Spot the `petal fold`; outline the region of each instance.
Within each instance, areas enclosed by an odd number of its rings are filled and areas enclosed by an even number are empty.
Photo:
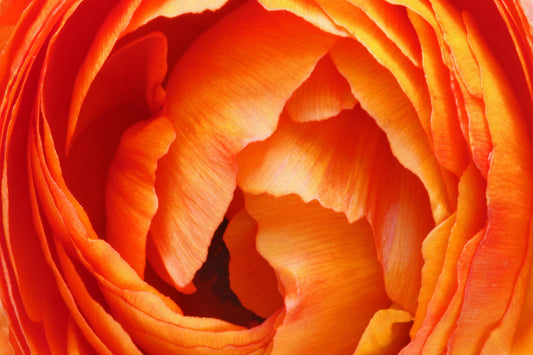
[[[224,240],[229,251],[230,255],[229,269],[230,285],[244,307],[248,308],[261,317],[266,319],[276,311],[283,306],[283,300],[278,289],[278,283],[275,272],[270,265],[258,252],[256,246],[257,223],[253,219],[245,210],[241,210],[229,223],[224,235]]]
[[[132,126],[123,134],[109,171],[106,188],[106,239],[136,271],[139,276],[143,278],[146,261],[146,240],[152,219],[157,210],[158,203],[155,188],[157,162],[168,150],[175,137],[175,132],[169,119],[163,115],[147,122],[140,122]]]
[[[152,240],[168,273],[177,288],[186,292],[193,292],[192,278],[205,260],[212,235],[222,221],[234,192],[237,169],[233,156],[251,141],[265,139],[275,130],[279,115],[292,92],[307,78],[318,61],[335,41],[335,37],[322,32],[295,16],[285,12],[268,12],[259,5],[250,2],[231,13],[203,34],[180,59],[174,68],[167,87],[168,103],[166,111],[177,132],[177,138],[158,168],[156,190],[160,199],[160,205],[151,227]]]
[[[353,355],[392,355],[397,354],[405,344],[409,342],[409,329],[412,317],[410,313],[399,309],[390,308],[377,311],[370,321]]]
[[[278,198],[267,195],[247,195],[245,197],[247,210],[258,223],[257,246],[259,252],[274,268],[282,285],[285,302],[285,315],[282,323],[277,329],[271,349],[273,353],[318,353],[341,354],[353,352],[369,321],[377,310],[386,307],[390,304],[385,292],[370,226],[364,219],[350,224],[344,215],[324,208],[316,200],[305,204],[297,195],[289,195]]]

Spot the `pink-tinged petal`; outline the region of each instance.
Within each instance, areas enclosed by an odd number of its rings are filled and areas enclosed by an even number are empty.
[[[78,127],[70,148],[69,155],[62,160],[65,178],[70,190],[84,207],[90,218],[93,226],[99,234],[105,234],[105,195],[107,178],[113,157],[119,143],[121,134],[130,126],[136,122],[148,119],[157,114],[160,108],[165,95],[160,85],[166,73],[166,38],[158,32],[144,36],[117,50],[106,62],[92,84],[78,118]]]
[[[224,241],[230,253],[229,271],[230,283],[231,288],[238,297],[243,306],[251,310],[261,317],[267,318],[271,315],[283,305],[283,299],[278,290],[278,283],[275,272],[270,265],[258,252],[256,246],[257,223],[244,209],[230,221],[224,234]]]
[[[337,115],[343,110],[353,108],[357,102],[351,93],[350,87],[346,80],[338,71],[328,55],[318,62],[310,77],[296,90],[287,102],[286,107],[287,112],[292,119],[297,122],[320,121]]]
[[[257,246],[259,252],[275,269],[282,287],[285,300],[285,315],[282,323],[277,329],[271,349],[273,353],[304,353],[308,352],[336,354],[354,351],[357,344],[373,314],[379,309],[387,307],[390,303],[384,289],[380,266],[377,260],[370,225],[364,220],[349,224],[344,215],[324,208],[316,200],[305,204],[296,194],[277,198],[267,195],[246,195],[245,197],[247,210],[258,223]]]
[[[343,37],[349,36],[349,32],[334,22],[315,1],[303,0],[259,0],[260,3],[267,9],[271,11],[280,10],[289,11],[301,17],[323,31]]]
[[[424,69],[432,106],[431,117],[431,131],[435,154],[441,165],[453,172],[457,177],[461,176],[468,163],[468,155],[465,142],[459,124],[457,110],[453,93],[451,89],[450,74],[449,70],[442,61],[442,56],[437,38],[434,31],[426,21],[410,11],[409,16],[418,35],[422,49],[422,64]]]
[[[435,221],[439,223],[450,214],[450,205],[454,195],[446,191],[446,184],[427,137],[411,104],[401,89],[393,75],[374,60],[362,44],[349,40],[339,40],[330,52],[331,57],[339,70],[346,78],[351,86],[353,95],[359,102],[362,108],[370,114],[387,135],[393,153],[400,162],[420,178],[428,192]]]
[[[161,116],[147,122],[140,122],[131,127],[123,134],[109,171],[106,189],[106,239],[136,271],[139,276],[143,278],[146,261],[146,240],[152,219],[157,210],[158,202],[154,186],[156,177],[157,162],[168,150],[175,137],[173,126],[165,116]]]
[[[370,321],[353,355],[396,355],[409,341],[409,329],[411,325],[412,315],[408,312],[392,308],[377,311]]]
[[[280,113],[291,94],[309,75],[319,59],[324,55],[335,40],[333,36],[323,33],[292,14],[284,12],[267,12],[259,4],[247,3],[220,21],[199,37],[177,63],[169,80],[167,91],[168,104],[166,112],[176,128],[177,137],[169,152],[159,163],[156,186],[160,203],[151,228],[152,240],[177,288],[189,292],[193,290],[191,280],[205,259],[212,235],[222,221],[235,189],[236,166],[233,156],[251,141],[265,139],[274,131]]]
[[[277,131],[265,141],[251,144],[236,157],[239,170],[237,181],[243,191],[255,194],[266,193],[277,196],[296,193],[306,202],[317,199],[323,206],[345,213],[350,223],[367,215],[374,230],[379,259],[382,263],[386,288],[390,298],[404,308],[414,313],[416,306],[416,299],[420,285],[420,271],[422,264],[420,249],[422,241],[433,225],[427,193],[417,178],[398,163],[391,153],[385,136],[372,119],[359,108],[341,113],[336,117],[322,122],[295,123],[285,117],[280,121]],[[405,240],[404,235],[412,236]]]

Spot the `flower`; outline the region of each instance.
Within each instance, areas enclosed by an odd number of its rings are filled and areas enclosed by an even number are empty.
[[[0,291],[9,322],[11,346],[19,353],[195,353],[438,354],[525,354],[532,347],[533,317],[531,218],[533,203],[532,127],[533,101],[533,7],[525,0],[468,1],[258,0],[143,1],[65,0],[7,1],[0,4],[0,117],[2,216]]]

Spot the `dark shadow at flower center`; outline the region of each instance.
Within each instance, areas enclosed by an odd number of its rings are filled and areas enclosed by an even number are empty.
[[[197,289],[195,293],[189,295],[181,293],[161,279],[148,263],[145,272],[145,280],[163,294],[176,302],[186,316],[208,317],[220,319],[241,326],[252,327],[261,323],[265,320],[244,307],[230,287],[229,276],[229,252],[222,238],[229,222],[225,218],[215,232],[208,251],[207,260],[195,275],[193,282]]]

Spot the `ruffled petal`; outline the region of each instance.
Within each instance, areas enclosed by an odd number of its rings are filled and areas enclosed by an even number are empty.
[[[271,349],[275,353],[328,353],[332,354],[353,352],[369,321],[376,311],[390,304],[384,289],[380,266],[377,260],[370,225],[364,220],[349,224],[344,215],[324,208],[316,200],[305,204],[296,194],[277,198],[267,195],[245,195],[246,208],[258,224],[257,245],[258,251],[275,269],[282,287],[285,300],[285,315],[282,323],[277,329]]]
[[[155,18],[161,16],[172,18],[187,13],[200,13],[209,10],[213,11],[218,9],[224,5],[228,0],[201,0],[182,2],[178,2],[171,0],[157,0],[153,1],[142,1],[136,10],[125,31],[127,33],[131,32]]]
[[[335,64],[351,85],[353,95],[359,102],[362,108],[372,116],[387,135],[393,153],[401,163],[418,176],[426,187],[430,198],[434,218],[437,224],[450,214],[450,204],[445,182],[426,135],[411,104],[390,72],[377,63],[362,44],[349,40],[341,40],[331,49],[330,54]]]
[[[392,155],[385,136],[370,117],[360,107],[325,121],[300,124],[283,117],[276,132],[267,140],[251,144],[236,157],[239,170],[237,178],[238,185],[243,191],[255,194],[266,193],[278,196],[296,193],[306,202],[316,199],[323,205],[333,210],[344,212],[350,222],[367,216],[374,230],[379,259],[383,265],[386,289],[392,300],[413,313],[416,308],[416,299],[420,284],[419,276],[422,263],[420,248],[423,239],[433,226],[427,194],[417,178],[398,163]],[[403,235],[411,235],[407,240]]]
[[[411,325],[411,313],[398,309],[391,308],[377,311],[370,321],[353,355],[392,355],[397,354],[405,344],[409,342],[409,329]]]
[[[278,283],[275,272],[267,261],[257,252],[256,243],[257,224],[244,209],[232,219],[228,225],[224,235],[224,241],[230,253],[229,271],[230,283],[231,288],[238,297],[243,306],[251,310],[261,317],[267,318],[277,310],[283,306],[283,300],[278,289]]]
[[[317,64],[311,75],[293,94],[287,102],[286,107],[287,112],[292,119],[297,122],[319,121],[325,119],[336,116],[343,110],[353,108],[357,102],[351,93],[350,87],[346,80],[337,70],[330,57],[325,55]]]
[[[156,188],[160,201],[159,209],[153,221],[151,229],[152,239],[170,276],[178,289],[188,292],[193,290],[191,280],[205,259],[212,235],[222,221],[235,189],[236,166],[233,156],[251,141],[265,139],[274,131],[279,115],[292,92],[308,77],[316,63],[327,51],[334,41],[334,37],[320,31],[298,18],[285,12],[268,12],[256,4],[247,3],[214,25],[197,40],[175,66],[167,87],[168,103],[166,111],[177,132],[177,138],[166,157],[161,160],[157,175]]]
[[[412,343],[408,346],[406,351],[422,348],[452,301],[458,291],[457,266],[466,244],[485,226],[486,218],[485,181],[474,165],[471,164],[460,179],[458,205],[456,214],[431,233],[424,243],[423,251],[425,260],[423,272],[422,287],[419,298],[419,307],[417,311],[413,328],[411,332],[413,339]],[[445,344],[447,340],[443,339],[441,343]]]
[[[21,14],[27,7],[30,2],[29,0],[7,0],[2,2],[0,9],[0,52],[2,52],[14,30],[19,19]]]
[[[323,31],[337,35],[342,37],[349,36],[349,33],[343,28],[335,23],[323,10],[315,1],[299,0],[259,0],[260,3],[267,9],[271,11],[280,10],[284,10],[289,11],[301,17]]]
[[[433,29],[421,17],[410,12],[409,16],[418,34],[422,49],[423,65],[432,106],[431,117],[431,133],[435,154],[439,163],[459,177],[463,172],[468,164],[468,154],[459,123],[457,110],[451,86],[450,72],[443,62],[438,40]]]
[[[131,127],[123,134],[109,171],[106,189],[106,239],[136,271],[143,278],[146,261],[146,240],[152,219],[157,210],[158,203],[155,188],[157,162],[168,150],[175,137],[175,132],[169,120],[163,115],[150,121],[137,123]]]
[[[35,134],[31,138],[33,179],[36,189],[36,195],[33,200],[35,206],[40,207],[53,234],[64,247],[66,252],[80,263],[97,281],[114,317],[141,348],[149,352],[164,352],[196,353],[200,351],[221,350],[229,352],[249,353],[265,348],[273,337],[273,329],[279,316],[279,312],[273,315],[261,325],[248,330],[217,319],[207,318],[184,317],[176,304],[142,281],[137,274],[107,242],[97,238],[83,209],[69,192],[62,178],[57,154],[54,150],[50,129],[44,121],[43,143]]]
[[[64,177],[70,189],[90,217],[93,227],[99,234],[105,234],[105,201],[106,183],[114,153],[118,146],[121,134],[130,126],[139,121],[146,120],[158,114],[165,96],[161,83],[166,73],[166,39],[162,34],[156,32],[142,37],[117,50],[106,62],[92,84],[81,110],[75,134],[72,138],[69,155],[62,160]]]
[[[431,231],[424,240],[422,247],[422,251],[424,262],[422,270],[421,285],[418,297],[418,303],[413,325],[410,331],[411,338],[414,339],[417,332],[420,328],[427,314],[428,305],[434,293],[444,261],[446,248],[451,232],[456,220],[456,214],[454,213]]]
[[[525,288],[516,289],[516,284],[524,266],[529,264],[531,253],[527,246],[529,242],[529,227],[532,210],[533,177],[532,166],[532,150],[523,114],[504,73],[492,57],[488,48],[470,17],[465,15],[463,19],[467,29],[469,42],[478,64],[482,80],[483,98],[486,103],[486,115],[494,146],[487,182],[488,225],[487,232],[475,255],[466,287],[463,308],[457,323],[457,328],[450,342],[450,350],[459,348],[466,354],[478,350],[482,345],[487,349],[509,349],[511,340],[497,334],[513,333],[518,315],[513,309],[522,305]],[[487,332],[495,328],[495,323],[501,322],[499,329],[486,339]],[[468,335],[463,333],[467,329]]]

